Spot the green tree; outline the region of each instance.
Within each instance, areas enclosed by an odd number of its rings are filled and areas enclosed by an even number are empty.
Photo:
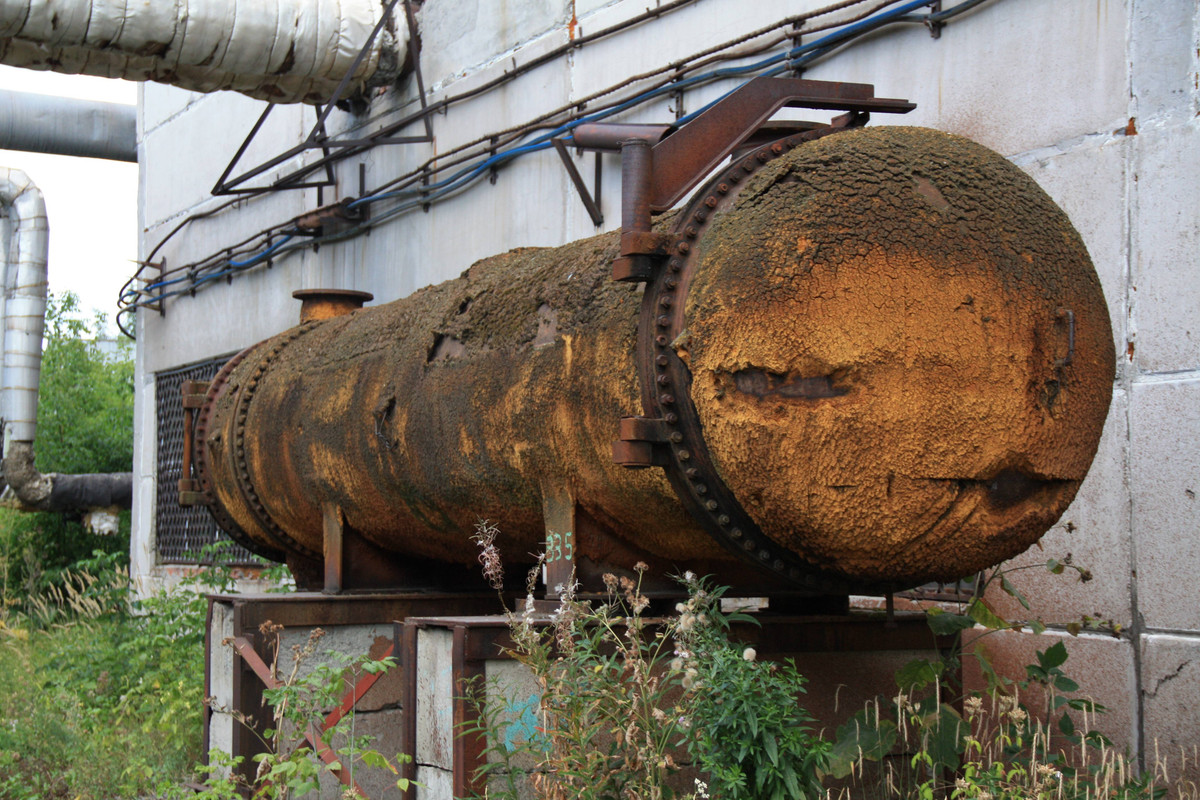
[[[96,472],[126,472],[132,470],[133,412],[133,364],[129,340],[117,340],[107,351],[103,342],[107,327],[105,316],[98,311],[90,321],[80,318],[79,298],[70,291],[48,298],[37,424],[36,461],[41,472],[79,473]]]
[[[107,326],[104,314],[96,313],[89,319],[82,316],[78,297],[69,291],[48,298],[35,447],[37,469],[46,473],[129,472],[132,468],[133,366],[130,344],[123,340],[106,347],[103,341]],[[65,568],[97,551],[128,554],[129,538],[129,515],[123,512],[120,533],[115,536],[91,535],[77,518],[53,513],[23,513],[10,508],[0,508],[0,568],[6,602],[19,602],[28,593],[36,591]]]

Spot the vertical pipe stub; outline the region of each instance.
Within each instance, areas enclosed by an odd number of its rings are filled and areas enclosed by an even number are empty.
[[[363,307],[365,303],[374,299],[371,293],[352,290],[320,289],[295,290],[291,295],[301,301],[300,324],[328,319],[348,314]]]

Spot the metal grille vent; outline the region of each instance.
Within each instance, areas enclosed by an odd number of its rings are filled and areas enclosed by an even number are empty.
[[[222,563],[253,564],[262,563],[253,554],[231,541],[218,527],[207,509],[202,506],[181,507],[178,503],[177,483],[181,476],[183,452],[183,410],[181,398],[181,384],[188,380],[210,381],[231,356],[225,356],[188,366],[156,373],[157,461],[156,525],[158,557],[161,563],[193,564],[212,563],[212,554],[202,555],[202,548],[217,542],[227,542],[221,554]]]

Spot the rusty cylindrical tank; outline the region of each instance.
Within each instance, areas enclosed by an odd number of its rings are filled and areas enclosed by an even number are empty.
[[[265,553],[320,563],[323,513],[334,506],[348,528],[397,561],[472,563],[477,555],[469,533],[481,517],[499,524],[501,550],[516,560],[542,547],[544,495],[566,490],[578,509],[577,557],[601,564],[636,560],[737,574],[735,553],[762,567],[765,585],[791,585],[815,593],[897,587],[968,575],[1023,551],[1051,526],[1071,501],[1093,458],[1109,404],[1115,357],[1104,297],[1084,246],[1065,216],[1029,177],[995,153],[964,139],[924,129],[880,127],[840,133],[797,146],[795,139],[731,165],[659,228],[673,233],[672,257],[645,289],[608,279],[619,241],[615,232],[553,249],[520,249],[477,262],[462,276],[389,304],[295,327],[238,355],[211,386],[197,425],[203,485],[218,520]],[[662,468],[631,470],[614,464],[611,449],[619,417],[643,417]]]

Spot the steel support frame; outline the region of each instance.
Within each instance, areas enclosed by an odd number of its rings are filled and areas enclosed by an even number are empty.
[[[424,135],[396,137],[397,125],[390,125],[365,137],[330,139],[325,128],[325,123],[333,107],[345,99],[350,78],[355,72],[384,26],[392,16],[399,0],[389,0],[383,14],[328,102],[322,106],[316,106],[317,120],[304,141],[234,177],[229,177],[275,106],[269,103],[211,190],[212,196],[222,196],[330,186],[336,183],[332,168],[333,163],[381,144],[401,144],[429,142],[433,140],[432,124],[427,114],[423,116]],[[409,33],[410,60],[417,85],[419,102],[423,113],[427,108],[427,99],[420,64],[420,46],[412,0],[404,0],[403,5]],[[243,184],[294,157],[313,149],[320,149],[323,155],[317,161],[300,167],[278,178],[267,187],[241,188]],[[318,169],[325,169],[325,179],[318,181],[305,181],[306,177]]]

